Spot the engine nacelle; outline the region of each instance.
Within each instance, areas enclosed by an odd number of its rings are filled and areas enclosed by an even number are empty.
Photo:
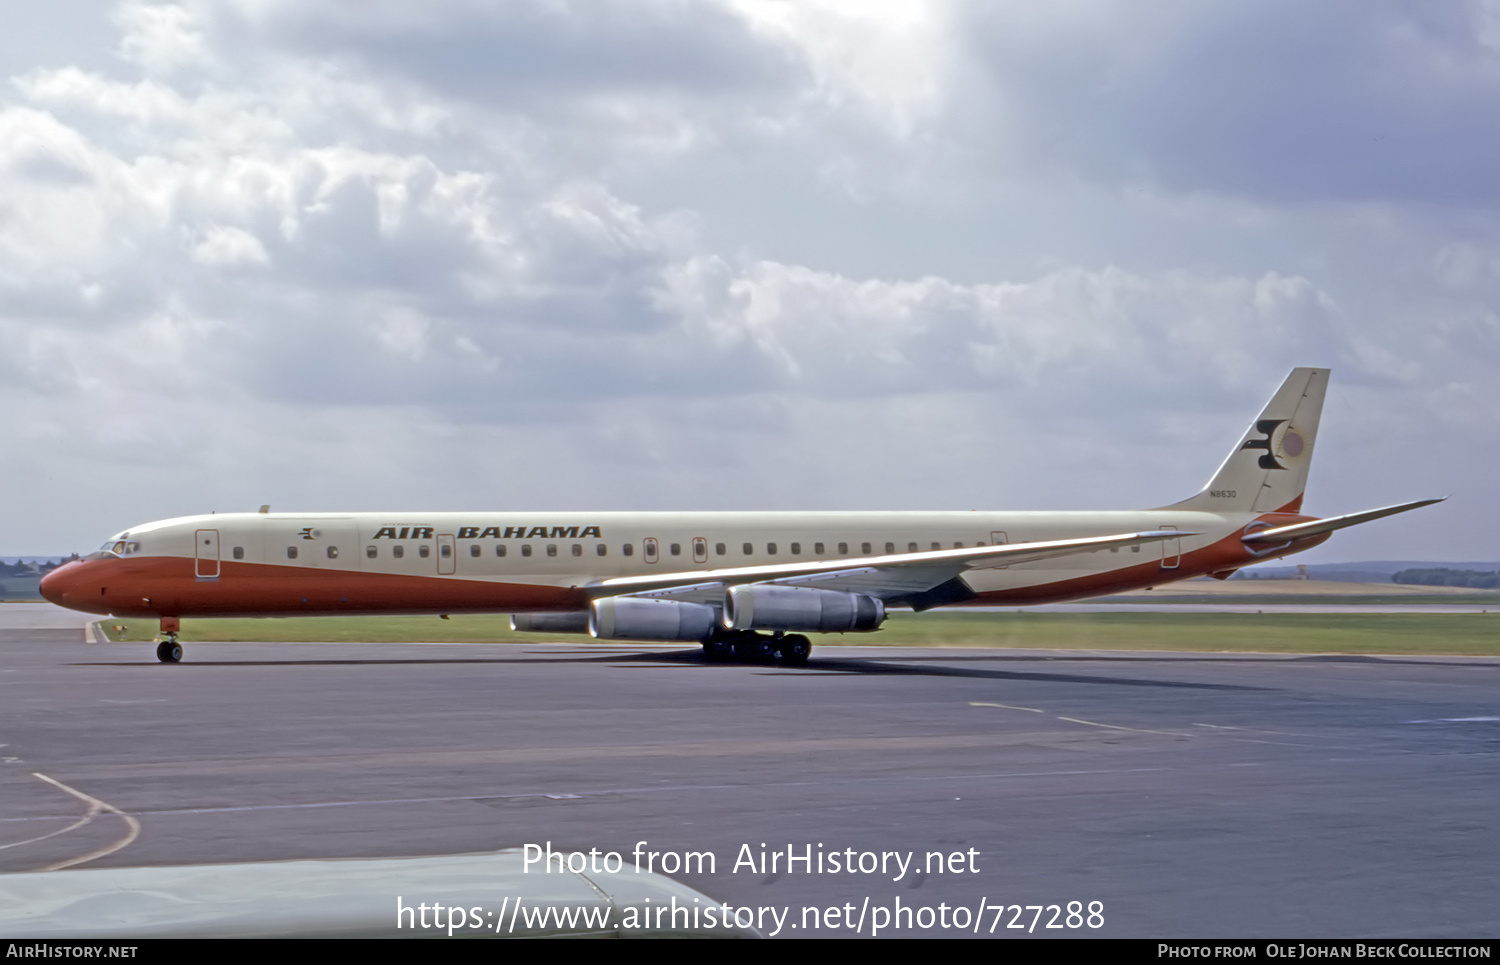
[[[587,631],[597,639],[679,641],[704,641],[713,633],[717,617],[717,608],[707,605],[659,599],[622,597],[598,599],[592,603]]]
[[[722,623],[727,629],[833,632],[876,630],[887,616],[882,600],[867,595],[847,592],[787,586],[749,585],[733,587],[726,593]]]
[[[560,612],[520,613],[511,615],[510,626],[513,631],[560,633],[587,633],[589,624],[589,611],[565,611]]]

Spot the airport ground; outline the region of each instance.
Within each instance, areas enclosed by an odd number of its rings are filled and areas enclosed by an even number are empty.
[[[693,648],[570,644],[556,638],[507,643],[199,642],[187,626],[184,664],[158,665],[147,642],[86,643],[80,616],[27,604],[0,611],[0,871],[472,852],[550,842],[555,849],[604,852],[713,853],[716,867],[673,876],[730,905],[784,910],[781,937],[869,935],[875,909],[908,909],[913,923],[886,934],[989,935],[996,906],[1060,906],[1054,930],[1045,911],[1036,934],[1132,937],[1495,937],[1500,934],[1500,832],[1493,815],[1500,784],[1499,614],[1319,614],[1301,633],[1351,634],[1386,654],[1219,652],[1235,621],[1266,637],[1283,614],[1225,614],[1182,632],[1201,649],[1173,653],[1138,641],[1169,637],[1178,614],[975,615],[994,635],[963,621],[947,627],[967,645],[819,647],[806,668],[706,663]],[[796,855],[912,855],[916,868],[897,874],[762,868],[759,861],[791,848]],[[1023,935],[1034,914],[1006,911],[995,934]],[[1089,903],[1100,902],[1102,926],[1089,928]],[[1069,926],[1066,908],[1080,901],[1081,924]],[[930,852],[945,856],[943,869],[923,867]]]
[[[1121,606],[1079,605],[1065,609],[1037,608],[1025,611],[893,613],[878,633],[820,635],[815,647],[938,647],[1094,650],[1148,650],[1294,653],[1427,653],[1496,655],[1500,628],[1500,602],[1487,607],[1469,606],[1459,613],[1442,606],[1400,609],[1385,607],[1274,606],[1241,610],[1220,606]],[[189,646],[194,642],[339,642],[532,643],[556,640],[618,649],[617,643],[596,644],[589,637],[511,632],[507,616],[456,615],[447,620],[430,616],[184,620],[183,640]],[[158,631],[156,620],[105,620],[100,629],[115,641],[150,641]]]

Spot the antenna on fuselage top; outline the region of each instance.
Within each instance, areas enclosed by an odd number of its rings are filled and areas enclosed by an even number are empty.
[[[260,506],[259,513],[262,514],[268,514],[270,509],[270,504],[265,504]]]

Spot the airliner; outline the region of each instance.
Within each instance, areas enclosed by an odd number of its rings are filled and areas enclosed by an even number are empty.
[[[159,661],[181,661],[180,622],[184,617],[509,612],[515,630],[586,634],[598,640],[698,642],[710,658],[775,659],[788,666],[804,665],[812,648],[808,633],[876,632],[893,608],[1016,606],[1087,598],[1202,576],[1226,579],[1240,567],[1310,549],[1342,528],[1439,502],[1427,499],[1325,519],[1300,512],[1330,370],[1298,367],[1289,375],[1202,491],[1180,502],[1150,510],[1103,512],[610,512],[289,514],[268,512],[187,516],[135,526],[114,536],[97,551],[53,570],[41,583],[41,593],[55,604],[92,613],[160,620]]]

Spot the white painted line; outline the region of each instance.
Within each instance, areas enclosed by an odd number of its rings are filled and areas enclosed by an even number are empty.
[[[1010,705],[1006,705],[998,703],[970,701],[968,705],[978,707],[992,707],[1004,709],[1012,709],[1038,713],[1046,713],[1040,709]]]
[[[123,838],[111,845],[87,854],[50,865],[39,870],[44,872],[60,870],[89,862],[116,852],[131,844],[140,835],[141,825],[137,819],[113,806],[39,772],[33,772],[34,777],[51,784],[89,805],[89,810],[78,823],[66,830],[70,830],[88,823],[101,812],[109,812],[122,818],[127,826],[127,833]]]
[[[1180,737],[1186,737],[1195,736],[1189,734],[1134,728],[1106,724],[1068,717],[1059,716],[1055,719],[1109,729],[1142,733],[1146,733]]]
[[[1486,716],[1480,716],[1476,717],[1444,718],[1436,719],[1416,720],[1404,721],[1405,724],[1417,724],[1443,722],[1493,722],[1500,721],[1500,717]]]

